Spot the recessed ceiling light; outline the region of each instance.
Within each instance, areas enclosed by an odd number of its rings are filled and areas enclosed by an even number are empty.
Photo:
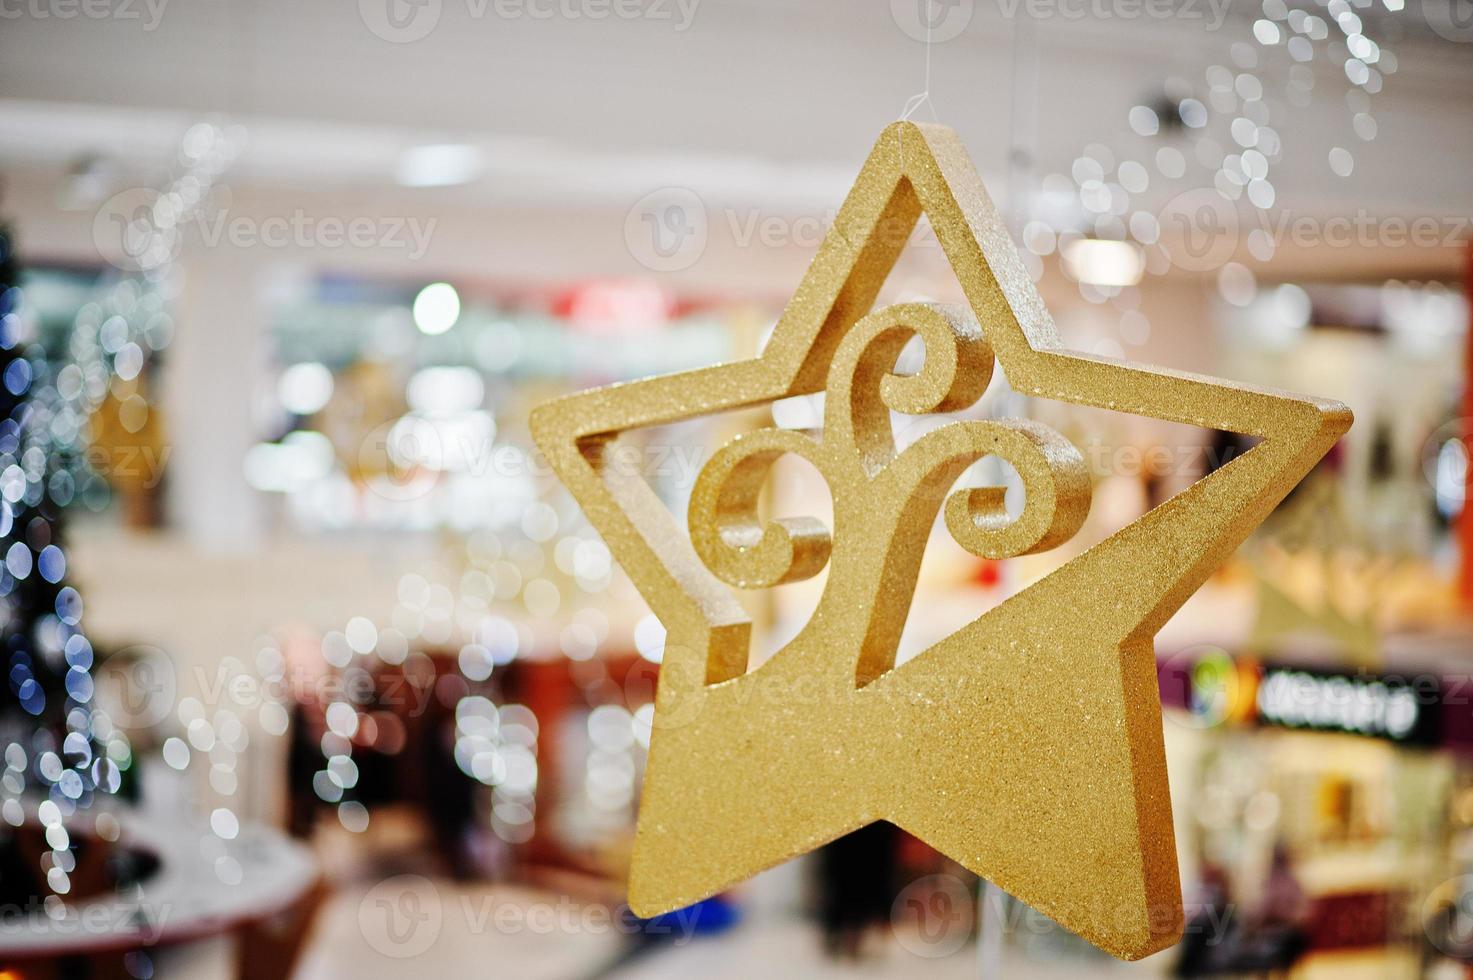
[[[1137,247],[1128,242],[1102,239],[1079,239],[1068,244],[1063,253],[1064,264],[1069,275],[1077,281],[1098,286],[1119,287],[1135,285],[1142,277],[1144,269],[1143,256]]]
[[[434,144],[414,147],[402,153],[396,169],[396,179],[399,184],[410,187],[454,186],[472,182],[480,176],[483,170],[482,152],[474,146],[458,144]]]
[[[334,388],[334,380],[331,371],[319,362],[305,362],[291,365],[282,372],[277,385],[278,400],[287,411],[297,415],[308,416],[320,411],[330,401]]]
[[[458,294],[452,285],[444,282],[437,282],[426,286],[420,291],[413,302],[412,313],[415,324],[422,333],[433,336],[444,333],[454,326],[460,316],[461,306]]]

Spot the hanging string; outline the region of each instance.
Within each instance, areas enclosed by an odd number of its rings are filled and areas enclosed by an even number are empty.
[[[933,40],[932,36],[934,20],[931,9],[940,0],[920,0],[926,10],[926,30],[923,90],[908,99],[899,117],[900,121],[907,121],[923,104],[929,108],[934,121],[939,122],[934,103],[931,98],[931,67]]]
[[[910,97],[906,102],[899,117],[899,121],[908,121],[923,104],[928,108],[934,122],[940,122],[934,102],[931,97],[931,73],[934,15],[932,8],[940,0],[919,0],[920,4],[924,5],[926,28],[923,90]],[[901,172],[905,173],[904,146],[904,129],[899,132],[899,163]]]
[[[1037,143],[1037,102],[1038,54],[1034,24],[1031,18],[1022,18],[1014,23],[1011,41],[1011,65],[1010,78],[1011,92],[1008,137],[1006,222],[1021,241],[1021,229],[1029,216],[1027,212]]]

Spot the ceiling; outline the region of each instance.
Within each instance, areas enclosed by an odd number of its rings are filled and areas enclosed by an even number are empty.
[[[606,209],[621,215],[650,190],[673,185],[695,189],[704,200],[790,212],[835,208],[875,135],[929,82],[931,105],[917,109],[959,129],[994,195],[1002,199],[1053,172],[1066,172],[1089,143],[1141,160],[1180,136],[1137,137],[1125,123],[1131,106],[1158,98],[1169,79],[1203,96],[1205,65],[1230,64],[1232,44],[1251,42],[1256,1],[1169,0],[1174,17],[1128,16],[1143,0],[952,0],[938,34],[961,32],[929,46],[915,40],[914,0],[784,3],[779,0],[363,0],[325,4],[271,0],[98,0],[97,17],[20,16],[0,30],[0,168],[30,194],[90,154],[100,154],[118,187],[160,181],[171,167],[181,134],[201,117],[243,124],[249,142],[228,177],[233,188],[281,195],[372,194],[377,206],[478,211]],[[1397,53],[1398,68],[1372,102],[1380,132],[1369,144],[1353,135],[1341,65],[1318,52],[1313,105],[1274,115],[1285,148],[1273,174],[1279,207],[1301,214],[1468,215],[1473,141],[1473,47],[1444,38],[1422,6],[1394,12],[1358,7],[1369,34]],[[478,180],[454,188],[406,189],[395,182],[395,167],[410,146],[449,142],[478,146],[487,164]],[[1291,64],[1282,47],[1265,49],[1257,73],[1273,93]],[[1331,173],[1325,154],[1339,144],[1355,150],[1355,171],[1344,179]],[[1176,190],[1157,181],[1157,201]]]

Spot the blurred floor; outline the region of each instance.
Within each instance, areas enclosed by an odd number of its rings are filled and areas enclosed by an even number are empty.
[[[857,963],[833,960],[822,954],[818,929],[811,923],[799,920],[761,922],[737,928],[726,934],[658,952],[609,975],[609,980],[671,980],[698,977],[702,980],[746,980],[753,977],[854,978],[912,978],[920,975],[937,980],[975,980],[980,975],[976,947],[970,944],[951,955],[932,959],[920,958],[894,942],[875,942],[867,956]],[[1035,980],[1074,980],[1082,975],[1099,976],[1127,972],[1137,976],[1142,968],[1104,962],[1065,960],[1042,964],[1025,960],[1021,953],[1009,950],[997,975]]]
[[[922,974],[936,980],[961,980],[980,976],[976,945],[969,944],[948,956],[921,958],[890,937],[874,936],[860,962],[836,961],[823,954],[818,927],[802,917],[760,913],[723,934],[661,945],[626,959],[626,939],[606,919],[588,912],[595,907],[547,891],[521,886],[470,884],[414,878],[428,898],[409,902],[400,893],[386,899],[382,886],[344,888],[329,902],[316,926],[295,980],[363,980],[367,978],[412,976],[433,980],[470,976],[514,976],[528,980],[686,980],[748,980],[753,977],[858,978],[909,978]],[[1082,975],[1126,978],[1169,975],[1170,954],[1129,965],[1092,957],[1036,959],[1017,947],[1007,947],[997,976],[1035,980],[1072,980]],[[1303,978],[1416,977],[1416,961],[1410,951],[1379,951],[1314,957],[1292,974]],[[385,930],[385,913],[397,916]]]
[[[465,885],[437,878],[430,901],[405,902],[401,894],[385,902],[379,887],[343,889],[325,907],[297,975],[297,980],[345,980],[410,975],[425,978],[489,975],[552,980],[606,977],[610,980],[659,980],[698,977],[702,980],[739,980],[767,976],[907,978],[920,974],[944,980],[978,977],[976,946],[971,944],[948,956],[923,959],[887,937],[875,936],[858,964],[825,957],[817,925],[796,916],[759,915],[723,934],[659,945],[632,959],[621,960],[626,938],[600,920],[585,928],[557,928],[557,941],[549,942],[549,921],[586,921],[581,909],[554,893],[518,886]],[[1027,960],[1021,951],[1008,950],[1001,975],[1039,980],[1071,980],[1081,975],[1160,975],[1162,966],[1062,959],[1043,963]],[[383,930],[384,914],[398,915],[397,929]],[[534,908],[549,917],[539,925]]]
[[[518,886],[488,886],[438,879],[433,882],[433,900],[406,901],[403,894],[383,896],[383,885],[343,888],[324,907],[297,973],[297,980],[363,980],[367,978],[411,976],[444,980],[467,976],[512,976],[525,980],[567,980],[596,973],[617,956],[624,938],[612,930],[558,930],[557,941],[549,941],[549,931],[531,910],[538,907],[552,910],[554,923],[558,896]]]

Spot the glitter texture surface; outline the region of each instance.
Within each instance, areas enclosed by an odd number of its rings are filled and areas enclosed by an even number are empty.
[[[668,630],[629,884],[631,906],[645,916],[684,906],[877,819],[891,821],[1113,955],[1136,959],[1176,942],[1183,922],[1153,649],[1153,634],[1351,425],[1343,404],[1067,351],[960,141],[947,127],[899,122],[883,132],[761,357],[742,362],[579,393],[539,407],[531,418],[535,440]],[[956,541],[975,554],[997,558],[1045,550],[1072,536],[1089,509],[1089,481],[1078,450],[1049,428],[1030,420],[951,421],[897,453],[889,413],[945,412],[971,405],[985,390],[995,359],[1014,388],[1030,395],[1259,436],[1259,445],[901,666],[893,662],[929,531],[939,509]],[[643,479],[612,464],[609,452],[621,432],[826,390],[823,432],[758,429],[716,450],[692,490],[688,536]],[[820,604],[799,636],[756,670],[747,672],[750,621],[731,591],[802,579],[831,566]],[[876,294],[923,212],[927,215],[969,302],[967,311],[913,303],[870,311]],[[759,522],[755,501],[771,463],[786,452],[804,456],[826,477],[834,499],[834,528],[808,517]],[[1025,484],[1024,512],[1009,520],[998,488],[951,489],[968,465],[987,454],[1008,460]],[[925,343],[924,367],[912,377],[891,373],[902,345],[915,334]]]

